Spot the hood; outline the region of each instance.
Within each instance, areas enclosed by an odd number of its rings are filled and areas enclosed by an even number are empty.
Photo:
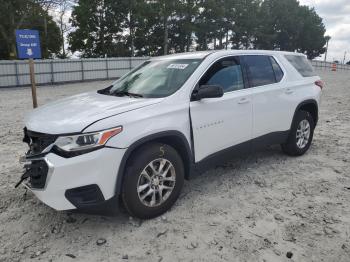
[[[81,132],[86,126],[99,120],[113,116],[161,102],[163,98],[132,98],[127,96],[119,97],[100,94],[96,92],[89,92],[58,100],[50,103],[49,103],[34,110],[25,117],[25,125],[27,129],[32,131],[49,134],[59,134]],[[117,126],[119,122],[114,125]]]

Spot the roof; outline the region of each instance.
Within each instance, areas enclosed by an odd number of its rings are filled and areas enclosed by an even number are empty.
[[[154,57],[153,56],[152,60],[165,59],[172,59],[170,60],[177,59],[202,59],[209,55],[214,53],[217,55],[228,55],[233,54],[231,55],[250,54],[266,54],[270,55],[277,54],[287,55],[285,54],[299,55],[304,56],[304,54],[293,52],[282,51],[266,50],[238,50],[232,49],[234,50],[218,50],[200,51],[181,53],[174,54],[162,56]]]

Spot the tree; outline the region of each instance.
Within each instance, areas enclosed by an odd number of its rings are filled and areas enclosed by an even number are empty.
[[[295,0],[266,0],[262,2],[259,14],[260,21],[260,25],[257,31],[257,36],[256,47],[260,49],[277,49],[289,51],[294,51],[296,44],[296,37],[298,37],[298,32],[301,24],[298,19],[299,3]]]
[[[148,3],[153,13],[154,18],[155,18],[153,26],[154,32],[156,36],[155,40],[161,36],[161,47],[159,51],[164,55],[168,54],[169,50],[169,31],[171,31],[175,17],[177,12],[176,12],[178,1],[160,0],[153,0]]]
[[[213,49],[217,48],[216,40],[219,37],[222,30],[222,21],[224,20],[225,12],[224,7],[219,3],[215,0],[201,0],[199,4],[199,13],[196,20],[195,25],[196,23],[196,29],[195,34],[197,38],[198,50],[207,50],[211,44]]]
[[[61,53],[57,56],[60,58],[67,58],[68,56],[65,44],[66,38],[66,34],[72,29],[67,19],[68,14],[71,9],[73,5],[73,1],[69,0],[60,0],[60,3],[55,7],[56,15],[57,15],[56,19],[56,23],[58,24],[61,36]]]
[[[159,26],[158,10],[154,9],[151,5],[145,4],[143,8],[140,11],[138,18],[136,18],[140,20],[140,23],[138,27],[135,31],[135,41],[134,39],[136,54],[139,55],[153,56],[162,54],[162,29],[160,24]]]
[[[257,31],[257,38],[255,47],[261,49],[276,49],[288,51],[298,51],[306,54],[311,59],[316,57],[325,52],[324,45],[327,43],[324,36],[325,30],[322,20],[317,14],[314,9],[304,6],[300,6],[298,0],[266,0],[262,2],[260,10],[260,25]]]
[[[83,57],[94,57],[136,55],[154,56],[171,53],[189,51],[195,49],[201,50],[230,48],[245,49],[253,48],[266,49],[277,49],[289,51],[298,51],[307,54],[310,59],[324,52],[325,39],[324,35],[325,29],[321,19],[314,10],[304,6],[300,6],[298,0],[181,0],[177,1],[161,0],[79,0],[77,5],[73,9],[71,21],[75,31],[69,34],[70,51],[79,51]],[[69,1],[67,0],[51,0],[55,1]],[[36,0],[40,1],[51,1],[49,0]]]
[[[41,40],[42,54],[43,58],[49,58],[58,54],[60,50],[60,45],[61,39],[58,28],[52,17],[48,15],[48,12],[44,10],[40,4],[32,0],[14,0],[8,1],[4,0],[0,0],[0,10],[6,10],[7,16],[3,15],[0,18],[0,42],[2,43],[0,46],[0,59],[15,59],[17,51],[16,50],[15,29],[34,29],[39,30]],[[45,29],[49,37],[45,38],[44,33]],[[44,21],[46,21],[46,26],[44,22]]]
[[[322,22],[322,18],[319,17],[313,8],[310,8],[306,6],[301,6],[299,13],[299,20],[301,24],[296,45],[297,46],[296,50],[307,55],[309,59],[312,59],[319,56],[327,51],[325,47],[328,38],[324,36],[325,32],[326,32],[325,27]]]
[[[93,0],[89,1],[83,0],[79,0],[78,5],[73,8],[71,20],[72,26],[77,29],[69,34],[68,38],[70,45],[70,50],[73,52],[77,51],[81,52],[82,57],[94,57],[117,56],[123,56],[128,55],[128,49],[124,41],[123,30],[122,25],[127,14],[127,10],[125,10],[122,0],[115,1],[113,0]]]
[[[198,7],[199,0],[183,0],[177,2],[176,8],[175,12],[176,14],[172,22],[173,23],[172,28],[170,32],[170,44],[172,52],[187,52],[194,48],[194,32],[196,31],[196,27],[195,22],[197,18],[199,11],[199,5]]]
[[[234,48],[239,49],[245,48],[243,49],[253,48],[256,41],[256,37],[258,33],[259,25],[262,19],[259,19],[259,10],[261,2],[260,0],[237,0],[233,6],[231,2],[232,10],[226,8],[231,16],[230,20],[232,25],[232,36],[231,40]]]

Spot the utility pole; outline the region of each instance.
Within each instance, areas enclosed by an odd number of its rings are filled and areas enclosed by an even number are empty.
[[[324,60],[326,63],[328,50],[328,46],[329,40],[332,38],[330,36],[325,36],[326,44],[325,56]]]

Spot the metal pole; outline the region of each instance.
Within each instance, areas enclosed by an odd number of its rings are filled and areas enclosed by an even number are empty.
[[[54,76],[53,61],[52,59],[50,62],[51,77],[51,84],[54,84],[55,81]]]
[[[106,67],[106,76],[108,80],[109,78],[109,73],[108,60],[106,56],[105,61],[106,65],[105,63]]]
[[[16,86],[19,86],[19,79],[18,64],[16,60],[14,64],[15,68],[16,80]]]
[[[328,47],[329,40],[327,38],[326,47],[325,56],[324,61],[328,60],[327,59]]]
[[[83,61],[81,58],[80,62],[81,60],[81,68],[82,80],[83,82],[85,78],[84,73],[84,68]]]
[[[31,86],[32,96],[33,104],[33,108],[37,108],[37,98],[36,89],[35,78],[34,65],[34,61],[33,59],[29,59],[29,66],[30,76]]]

